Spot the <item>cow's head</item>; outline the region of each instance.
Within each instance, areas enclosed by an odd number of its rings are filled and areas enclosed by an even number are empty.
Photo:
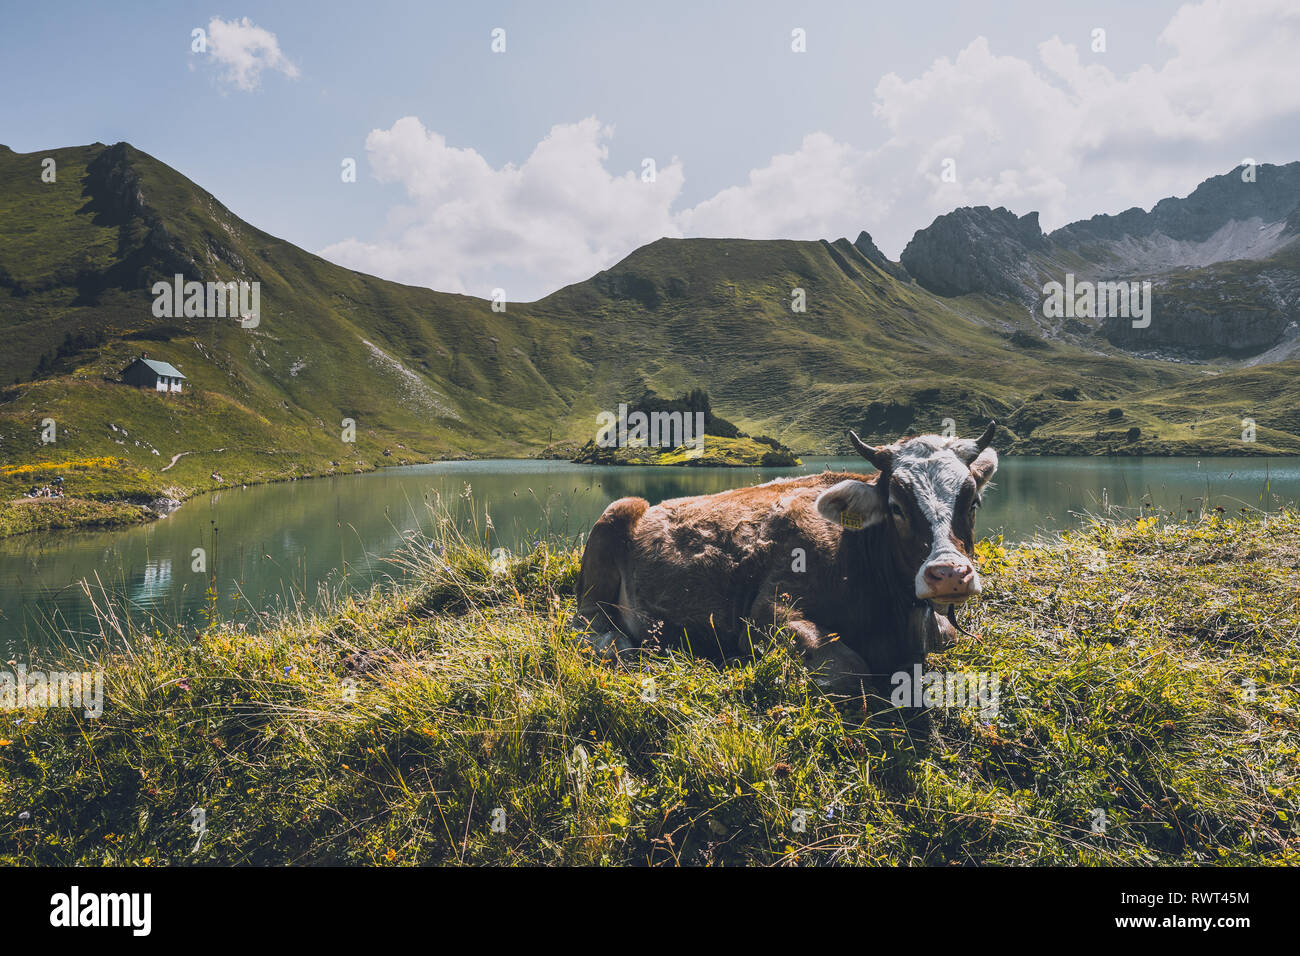
[[[874,447],[865,444],[850,430],[849,437],[857,451],[881,472],[873,484],[849,478],[820,494],[815,505],[823,518],[849,528],[883,527],[888,533],[897,570],[915,579],[915,598],[940,604],[959,603],[980,592],[981,582],[973,561],[974,518],[983,490],[997,469],[998,455],[990,445],[997,425],[992,421],[978,440],[925,435],[903,439],[893,445]]]

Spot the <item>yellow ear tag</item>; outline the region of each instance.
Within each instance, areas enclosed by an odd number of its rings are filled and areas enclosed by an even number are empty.
[[[846,509],[841,512],[840,517],[840,523],[845,529],[854,530],[859,530],[863,527],[861,516]]]

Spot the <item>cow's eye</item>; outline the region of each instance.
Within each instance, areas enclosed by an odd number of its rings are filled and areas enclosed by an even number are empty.
[[[902,519],[904,515],[903,511],[898,504],[891,503],[890,507],[890,511],[893,516]]]

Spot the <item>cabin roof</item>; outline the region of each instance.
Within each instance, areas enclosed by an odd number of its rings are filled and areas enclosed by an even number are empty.
[[[172,365],[165,362],[143,358],[138,358],[134,361],[142,362],[158,375],[182,379],[187,379],[181,372]]]

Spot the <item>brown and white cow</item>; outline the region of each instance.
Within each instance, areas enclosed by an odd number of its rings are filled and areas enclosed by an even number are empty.
[[[849,431],[850,442],[878,471],[872,475],[827,472],[708,495],[667,500],[653,507],[643,498],[627,497],[611,503],[592,529],[581,561],[576,622],[603,656],[615,656],[649,641],[680,641],[694,654],[722,659],[745,651],[746,621],[761,627],[777,623],[790,630],[824,689],[854,693],[921,662],[926,651],[955,632],[940,612],[979,593],[982,584],[973,562],[973,527],[982,492],[997,469],[998,455],[990,446],[997,425],[993,421],[978,440],[923,435],[872,448]]]

